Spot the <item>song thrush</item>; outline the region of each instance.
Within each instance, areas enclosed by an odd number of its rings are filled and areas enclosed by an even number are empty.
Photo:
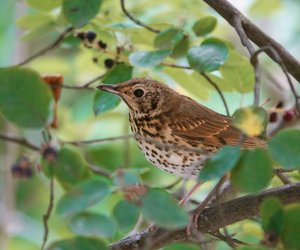
[[[185,178],[195,178],[201,169],[204,159],[225,145],[236,145],[240,143],[242,147],[246,148],[265,147],[266,143],[264,140],[254,137],[245,137],[241,140],[241,133],[237,128],[233,126],[231,118],[218,113],[205,107],[188,97],[182,95],[176,92],[164,84],[152,79],[146,78],[135,78],[120,84],[112,85],[105,84],[98,86],[99,89],[119,95],[126,103],[130,109],[129,118],[131,128],[139,147],[150,162],[161,169]]]

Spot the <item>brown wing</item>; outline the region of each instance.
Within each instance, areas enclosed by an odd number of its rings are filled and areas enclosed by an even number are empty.
[[[176,116],[171,120],[176,122],[171,123],[171,129],[173,134],[182,138],[183,139],[203,143],[204,147],[214,148],[216,149],[225,145],[236,145],[240,143],[242,134],[237,128],[232,125],[232,121],[230,117],[227,117],[213,111],[201,105],[186,96],[178,106],[177,104],[177,110],[173,114]],[[267,143],[263,140],[255,137],[246,137],[242,142],[242,147],[246,148],[265,147]]]

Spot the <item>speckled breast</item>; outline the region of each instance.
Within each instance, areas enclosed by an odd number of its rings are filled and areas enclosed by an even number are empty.
[[[185,178],[194,179],[198,174],[201,168],[202,164],[201,164],[206,156],[202,154],[194,148],[191,148],[187,143],[172,135],[171,130],[158,119],[132,119],[130,116],[130,122],[131,128],[140,149],[144,154],[147,160],[149,161],[154,165],[163,170]]]

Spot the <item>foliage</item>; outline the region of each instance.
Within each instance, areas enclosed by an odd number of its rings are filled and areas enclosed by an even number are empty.
[[[29,229],[23,230],[19,236],[12,236],[10,250],[23,249],[40,249],[41,240],[32,237],[36,231],[42,232],[42,218],[49,202],[48,191],[54,193],[53,212],[48,223],[50,240],[47,244],[47,250],[108,249],[107,245],[128,235],[131,231],[146,228],[152,223],[168,230],[178,230],[186,227],[189,222],[189,215],[186,208],[178,205],[174,196],[178,186],[165,189],[176,178],[151,166],[145,159],[134,142],[127,138],[114,142],[121,138],[105,139],[129,133],[127,108],[118,96],[95,89],[98,84],[118,84],[134,77],[149,76],[169,84],[178,91],[208,105],[217,111],[225,109],[219,103],[216,89],[208,79],[212,81],[222,93],[234,114],[232,118],[235,125],[241,132],[241,142],[245,136],[267,138],[270,106],[251,106],[255,81],[254,69],[248,57],[244,55],[229,34],[220,18],[208,15],[207,6],[181,0],[165,2],[159,1],[126,1],[127,8],[137,17],[159,32],[152,32],[135,24],[124,15],[118,1],[86,0],[27,0],[24,14],[16,22],[19,27],[26,31],[20,44],[28,42],[29,54],[34,54],[51,41],[61,38],[49,51],[56,49],[56,53],[43,53],[23,66],[12,66],[8,59],[0,70],[0,130],[4,131],[9,128],[25,140],[16,141],[24,146],[21,150],[12,150],[15,163],[11,163],[14,177],[24,179],[16,181],[16,209],[21,218],[28,219]],[[270,186],[278,186],[278,180],[274,176],[274,167],[286,170],[300,170],[300,130],[286,128],[270,139],[266,148],[244,149],[239,146],[225,146],[209,157],[197,179],[206,182],[202,190],[195,195],[196,199],[205,197],[212,180],[217,181],[227,174],[238,193],[256,193]],[[271,244],[289,249],[299,249],[300,208],[299,204],[284,206],[278,199],[273,198],[263,201],[259,222],[255,222],[258,230],[247,230],[242,222],[229,228],[230,233],[252,243],[255,247],[244,246],[237,249],[266,249],[261,243],[271,234],[275,234],[276,242]],[[281,8],[283,3],[277,0],[272,9],[268,0],[256,0],[249,10],[257,16],[264,14],[272,15]],[[167,245],[166,250],[187,249],[199,249],[198,245],[182,243]],[[275,108],[275,113],[290,112],[297,117],[287,106]],[[15,29],[15,22],[6,20],[7,30]],[[292,181],[299,180],[299,174],[294,172],[288,175]],[[212,249],[223,249],[222,245],[211,240]],[[10,148],[0,143],[0,149],[10,155]],[[17,172],[25,168],[30,170],[28,177]],[[54,189],[48,189],[48,182],[54,177]],[[55,81],[54,73],[60,75],[64,82]],[[268,91],[262,94],[264,99],[270,97]],[[210,236],[205,235],[204,240],[211,241]],[[9,32],[0,37],[1,43]],[[91,140],[100,138],[97,145]],[[264,236],[258,234],[259,229],[264,231]],[[94,77],[98,77],[98,81],[90,82]],[[9,177],[3,175],[3,182]],[[187,187],[194,183],[189,180]],[[22,247],[17,246],[20,239]],[[44,74],[51,74],[47,79]]]

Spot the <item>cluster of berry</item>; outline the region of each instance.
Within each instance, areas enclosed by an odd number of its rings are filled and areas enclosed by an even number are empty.
[[[33,165],[29,158],[26,156],[21,156],[15,164],[13,164],[11,168],[11,172],[14,178],[20,179],[25,178],[29,178],[33,176],[35,172],[34,169]],[[43,150],[42,155],[43,159],[49,162],[54,162],[57,157],[57,151],[53,148],[49,146],[48,146]],[[37,166],[37,171],[41,171],[41,166]]]
[[[87,45],[85,42],[85,46],[88,48],[93,48],[92,44],[96,43],[95,44],[96,47],[101,49],[104,50],[107,48],[107,44],[101,40],[95,41],[97,37],[97,34],[93,31],[89,31],[85,32],[79,32],[76,34],[76,38],[77,37],[81,40],[88,43]],[[111,68],[114,66],[115,62],[113,59],[109,58],[108,58],[104,60],[104,64],[107,69]],[[99,58],[95,57],[93,58],[93,62],[97,63]]]
[[[11,172],[14,178],[28,178],[32,177],[34,173],[32,165],[28,157],[24,156],[21,156],[18,161],[11,167]]]
[[[295,109],[290,109],[288,110],[284,110],[284,115],[283,113],[282,119],[286,122],[290,122],[294,120],[296,116],[296,114]],[[274,123],[278,121],[278,112],[271,112],[269,116],[269,121],[270,123]],[[283,102],[279,102],[276,107],[276,109],[283,109],[284,107],[284,106]]]

